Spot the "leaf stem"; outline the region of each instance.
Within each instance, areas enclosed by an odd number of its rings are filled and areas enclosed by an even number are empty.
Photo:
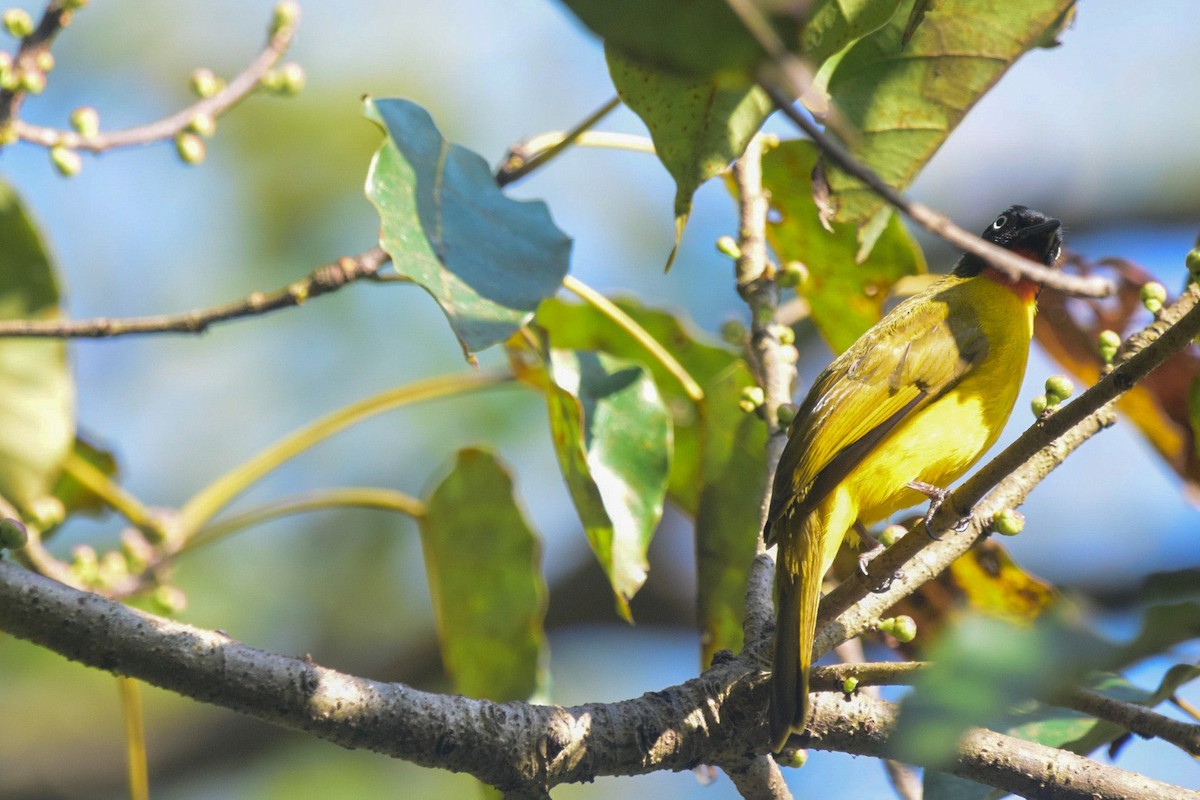
[[[275,501],[259,506],[204,527],[183,547],[181,551],[193,550],[245,529],[285,516],[339,507],[358,507],[400,512],[415,518],[423,517],[427,509],[423,501],[397,490],[373,487],[350,487],[348,488],[326,489]]]
[[[97,467],[80,456],[75,451],[71,451],[63,463],[64,471],[128,520],[134,526],[144,531],[157,531],[160,526],[153,513],[137,498],[128,492]]]
[[[527,140],[511,147],[496,175],[496,182],[501,187],[509,185],[542,166],[579,140],[581,136],[617,107],[621,102],[619,97],[614,96],[568,132],[547,134]],[[546,137],[550,137],[550,141],[546,142]]]
[[[148,774],[143,714],[140,687],[136,679],[118,674],[117,679],[123,713],[128,765],[129,794],[130,800],[149,800]]]
[[[179,534],[183,541],[189,539],[240,493],[291,458],[338,432],[373,415],[407,404],[488,388],[514,380],[511,373],[505,371],[439,376],[388,390],[349,405],[309,424],[269,446],[247,461],[226,473],[198,492],[182,507],[177,521]]]
[[[675,377],[691,400],[698,405],[704,402],[704,391],[690,374],[653,336],[609,299],[571,275],[566,275],[563,280],[563,286],[590,305],[627,333]]]

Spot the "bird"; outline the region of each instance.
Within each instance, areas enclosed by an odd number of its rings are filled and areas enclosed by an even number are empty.
[[[1011,278],[972,253],[964,253],[950,272],[925,290],[900,303],[835,359],[816,379],[792,421],[776,473],[764,531],[766,545],[777,545],[775,584],[778,609],[768,714],[772,749],[781,752],[791,734],[804,732],[809,712],[809,676],[822,581],[843,541],[857,542],[865,527],[929,497],[932,505],[995,443],[1015,404],[1028,360],[1039,284],[1023,277]],[[1063,246],[1061,221],[1021,205],[1013,205],[998,215],[982,234],[982,238],[1041,264],[1053,267]]]

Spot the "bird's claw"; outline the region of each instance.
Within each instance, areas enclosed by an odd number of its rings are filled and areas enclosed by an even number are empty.
[[[867,550],[859,554],[857,558],[858,570],[863,579],[869,582],[870,578],[868,567],[872,560],[885,549],[882,544],[871,538],[864,538],[864,541],[872,543]],[[868,587],[871,592],[878,594],[886,592],[895,580],[903,577],[903,573],[898,572],[885,576],[875,584],[868,583]]]
[[[947,490],[922,481],[912,481],[906,485],[929,498],[929,506],[923,520],[926,533],[929,538],[934,541],[940,541],[941,537],[934,534],[931,527],[933,519],[950,494]],[[969,515],[958,520],[952,528],[957,532],[963,532],[969,523]]]

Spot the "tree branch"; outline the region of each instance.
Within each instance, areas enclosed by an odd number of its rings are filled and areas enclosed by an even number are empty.
[[[763,80],[760,84],[780,110],[798,127],[814,141],[824,156],[846,172],[864,183],[884,200],[930,232],[961,249],[974,254],[1013,279],[1024,277],[1074,296],[1085,297],[1108,297],[1116,292],[1111,281],[1096,276],[1080,277],[1061,272],[1017,255],[957,226],[945,215],[909,199],[886,183],[868,167],[855,159],[849,151],[796,109],[792,98],[785,94],[769,80]]]
[[[186,696],[291,728],[310,732],[343,746],[367,749],[422,765],[469,773],[501,790],[531,796],[561,783],[588,781],[602,775],[633,775],[745,759],[768,745],[765,721],[766,681],[751,657],[724,660],[693,680],[630,700],[565,707],[493,702],[430,694],[403,685],[371,681],[321,667],[309,659],[272,654],[241,644],[224,635],[161,618],[49,580],[5,561],[0,561],[0,629],[88,665],[143,680]],[[977,729],[966,734],[955,764],[942,769],[1025,796],[1076,799],[1200,800],[1200,795],[1055,749]],[[859,694],[815,694],[809,746],[886,758],[895,709]]]
[[[218,117],[233,108],[256,89],[267,72],[278,63],[293,41],[299,18],[299,10],[293,10],[272,32],[264,48],[249,65],[220,91],[160,120],[131,128],[85,135],[78,132],[35,125],[15,118],[20,98],[19,93],[4,105],[11,92],[0,93],[0,126],[10,119],[14,131],[23,140],[46,147],[62,146],[75,150],[84,150],[97,153],[107,150],[169,139],[186,130],[198,116]],[[52,3],[39,27],[40,33],[57,4]],[[22,45],[16,62],[22,63],[30,37]]]
[[[29,35],[23,38],[13,62],[12,67],[15,75],[31,72],[40,75],[44,82],[45,71],[38,66],[38,56],[43,53],[49,53],[50,47],[58,33],[70,23],[74,12],[64,8],[61,2],[54,0],[48,4],[35,30]],[[0,130],[10,130],[22,103],[28,92],[25,81],[19,80],[16,87],[0,90]]]
[[[743,154],[733,165],[733,176],[738,189],[739,220],[738,255],[735,266],[736,287],[751,313],[750,335],[746,351],[757,381],[763,389],[762,411],[768,428],[765,492],[760,504],[759,531],[765,523],[774,475],[786,441],[786,425],[780,422],[780,409],[790,403],[798,356],[795,346],[780,339],[782,329],[774,321],[778,309],[779,291],[767,253],[766,234],[769,201],[762,183],[762,138],[756,134],[749,142]],[[756,538],[756,555],[748,574],[743,624],[744,642],[751,643],[769,635],[774,623],[772,588],[773,560],[760,537]],[[775,760],[766,754],[721,765],[746,800],[790,800],[791,794]]]
[[[255,292],[236,302],[216,307],[177,314],[120,319],[66,320],[22,320],[0,321],[0,337],[104,338],[135,334],[158,333],[203,333],[213,324],[304,304],[308,300],[337,290],[359,279],[379,279],[378,272],[389,260],[389,256],[377,246],[354,257],[344,257],[335,262],[318,267],[308,276],[270,294]]]
[[[1120,701],[1086,689],[1076,689],[1050,698],[1049,702],[1113,723],[1143,738],[1158,738],[1171,743],[1193,756],[1200,756],[1200,725],[1186,723],[1171,719],[1147,707],[1134,703]]]
[[[975,727],[967,731],[958,742],[954,764],[925,765],[1026,798],[1052,798],[1056,800],[1097,800],[1101,798],[1151,800],[1199,800],[1200,793],[1159,782],[1142,775],[1110,767],[1086,757]],[[806,744],[817,749],[847,751],[884,758],[890,753],[890,735],[894,729],[897,710],[895,706],[860,693],[850,696],[825,693],[814,695],[814,712]],[[830,720],[839,718],[838,725],[830,725]]]

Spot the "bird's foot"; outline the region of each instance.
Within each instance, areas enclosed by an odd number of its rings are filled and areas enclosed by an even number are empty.
[[[858,571],[863,578],[869,581],[868,565],[886,549],[860,522],[856,521],[855,528],[860,538],[860,552],[857,557]],[[882,593],[887,591],[895,579],[904,577],[902,572],[896,572],[884,577],[874,584],[869,584],[869,588],[872,593]]]
[[[941,537],[932,534],[931,522],[950,494],[947,490],[922,481],[912,481],[906,485],[929,498],[929,507],[923,521],[927,535],[934,541],[939,541]],[[959,533],[966,529],[970,519],[969,515],[959,519],[952,528]]]

